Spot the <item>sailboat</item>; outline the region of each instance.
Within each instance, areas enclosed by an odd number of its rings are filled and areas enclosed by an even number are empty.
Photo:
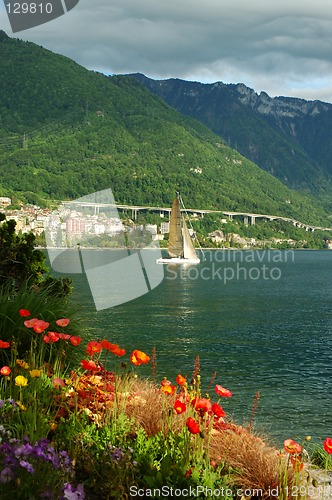
[[[168,258],[161,258],[157,259],[157,263],[162,264],[197,264],[201,262],[197,255],[187,226],[185,220],[181,214],[180,205],[181,200],[178,193],[174,199],[171,210],[169,235],[168,248]]]

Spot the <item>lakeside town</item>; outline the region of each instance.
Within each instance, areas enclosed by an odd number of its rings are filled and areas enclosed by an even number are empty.
[[[5,214],[7,219],[13,219],[16,223],[16,233],[26,234],[32,232],[35,236],[37,246],[62,247],[79,245],[107,247],[121,246],[129,244],[125,239],[124,234],[140,232],[149,235],[149,241],[157,241],[162,247],[164,241],[168,239],[169,227],[169,220],[163,220],[166,214],[160,214],[160,224],[153,223],[137,224],[134,217],[121,218],[115,208],[108,209],[104,207],[102,211],[80,207],[65,203],[60,205],[57,209],[44,208],[34,205],[22,205],[18,208],[11,208],[11,199],[7,197],[0,197],[0,208]],[[305,240],[297,240],[290,238],[272,238],[268,240],[244,237],[234,232],[230,233],[217,228],[205,236],[200,243],[204,246],[213,246],[217,248],[248,248],[277,247],[284,244],[290,247],[295,247],[299,244],[303,247],[307,244]],[[325,239],[325,249],[332,249],[332,240]],[[221,228],[226,226],[229,219],[221,218],[220,222]],[[194,239],[195,233],[193,228],[188,229]],[[199,215],[193,214],[192,220],[196,219]],[[148,242],[144,238],[143,243]]]

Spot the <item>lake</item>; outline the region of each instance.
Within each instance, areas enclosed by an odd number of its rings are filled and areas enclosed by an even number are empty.
[[[215,382],[233,391],[233,398],[222,400],[222,406],[238,423],[249,422],[255,395],[260,390],[260,398],[255,417],[255,429],[268,434],[278,444],[289,437],[301,441],[307,434],[318,440],[332,435],[331,395],[332,391],[332,252],[303,250],[215,251],[205,250],[206,261],[197,266],[164,266],[165,276],[160,285],[138,299],[96,313],[85,275],[72,275],[75,288],[74,297],[93,332],[92,338],[107,338],[130,351],[136,348],[149,353],[155,345],[157,354],[157,374],[159,379],[165,376],[173,381],[178,373],[191,377],[196,355],[200,356],[202,383],[205,391],[213,374],[217,372]],[[139,367],[139,373],[150,375],[149,367]]]

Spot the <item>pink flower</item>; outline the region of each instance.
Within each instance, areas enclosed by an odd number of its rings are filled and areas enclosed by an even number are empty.
[[[56,323],[58,326],[65,327],[70,323],[70,319],[66,318],[63,318],[56,320]]]
[[[228,397],[228,398],[232,396],[232,392],[230,390],[226,389],[220,385],[216,385],[215,390],[216,394],[222,397]]]
[[[32,328],[35,324],[38,320],[39,322],[38,318],[34,318],[24,321],[24,325],[28,328]]]
[[[9,376],[11,372],[11,370],[9,366],[3,366],[0,370],[0,374],[4,376]]]
[[[49,327],[49,323],[42,320],[38,320],[37,318],[37,321],[35,321],[32,327],[36,334],[37,333],[41,333],[46,329]]]
[[[44,339],[43,339],[45,343],[54,343],[58,341],[59,339],[60,338],[58,333],[57,332],[53,332],[49,331],[44,337]]]
[[[56,377],[52,380],[52,384],[54,388],[58,389],[62,387],[65,387],[65,383],[63,379]]]

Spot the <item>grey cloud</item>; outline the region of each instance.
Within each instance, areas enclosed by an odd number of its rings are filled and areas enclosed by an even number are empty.
[[[21,38],[32,41],[69,57],[88,68],[111,73],[123,73],[139,71],[156,78],[178,77],[206,81],[242,82],[258,91],[264,90],[271,95],[293,95],[314,99],[331,100],[330,86],[328,82],[332,75],[332,5],[323,0],[310,1],[306,0],[253,0],[249,2],[245,0],[166,0],[95,0],[92,8],[90,0],[80,0],[78,6],[66,15],[51,23],[17,34]],[[0,11],[0,22],[3,18],[3,11]]]

